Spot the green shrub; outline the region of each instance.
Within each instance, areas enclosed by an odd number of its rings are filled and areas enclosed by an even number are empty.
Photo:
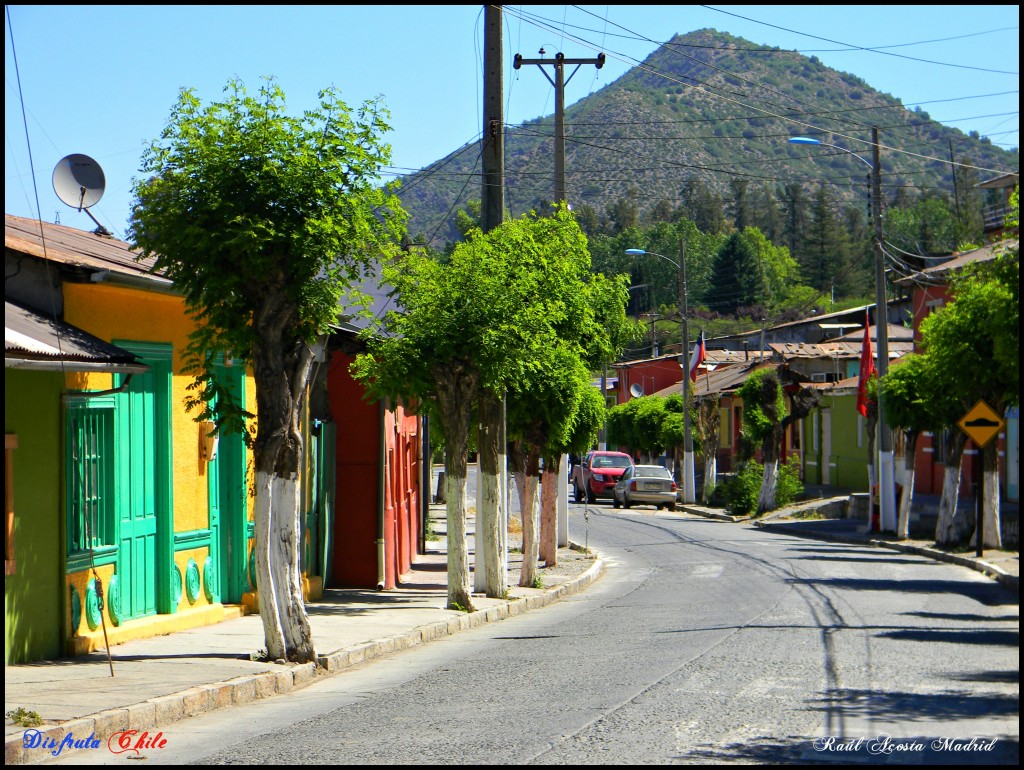
[[[756,512],[763,475],[763,466],[755,460],[749,460],[740,467],[739,471],[723,484],[722,494],[725,501],[726,508],[734,515],[749,515]]]
[[[764,471],[764,466],[755,460],[749,460],[741,466],[738,472],[726,480],[721,486],[721,493],[727,509],[734,515],[753,515],[757,510]],[[799,460],[793,456],[787,463],[778,465],[778,476],[776,484],[776,508],[783,507],[797,500],[805,491],[799,477]]]
[[[776,490],[776,507],[783,507],[797,500],[804,493],[804,488],[799,476],[799,458],[795,455],[791,455],[788,461],[784,464],[780,464],[778,468],[778,476]]]

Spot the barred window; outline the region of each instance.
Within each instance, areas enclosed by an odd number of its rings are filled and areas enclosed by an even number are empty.
[[[114,428],[114,403],[112,399],[95,399],[69,403],[67,418],[67,449],[68,453],[67,544],[69,555],[115,545]]]

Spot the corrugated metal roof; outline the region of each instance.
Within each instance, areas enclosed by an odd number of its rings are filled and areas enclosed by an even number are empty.
[[[701,370],[694,385],[694,397],[727,393],[741,385],[752,372],[758,369],[767,367],[778,368],[779,364],[767,362],[751,361],[744,364],[721,365],[713,371]],[[682,383],[678,382],[653,394],[659,396],[667,396],[682,393]]]
[[[1013,239],[995,243],[967,252],[954,255],[949,260],[922,270],[913,274],[894,281],[896,285],[904,285],[915,284],[926,278],[941,276],[960,269],[971,263],[990,261],[1009,249],[1015,249],[1019,247],[1019,240]]]
[[[149,367],[140,363],[136,355],[71,325],[9,302],[5,300],[5,368],[55,368],[59,366],[70,371],[144,371]]]
[[[768,346],[784,360],[799,359],[859,359],[861,354],[862,341],[845,341],[813,344],[801,343],[772,343]],[[889,340],[888,351],[890,358],[896,357],[913,350],[913,341],[897,341]]]
[[[5,214],[5,248],[13,251],[56,262],[135,276],[145,276],[166,280],[159,271],[154,271],[155,259],[136,261],[137,252],[127,243],[112,237],[8,214]]]

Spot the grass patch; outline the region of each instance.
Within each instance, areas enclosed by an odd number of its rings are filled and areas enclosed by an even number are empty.
[[[43,724],[43,720],[39,714],[35,711],[30,711],[19,707],[10,711],[6,712],[6,716],[15,724],[24,727],[36,727]]]
[[[813,508],[809,508],[807,509],[794,511],[788,515],[792,519],[813,520],[823,520],[828,518],[818,510]]]

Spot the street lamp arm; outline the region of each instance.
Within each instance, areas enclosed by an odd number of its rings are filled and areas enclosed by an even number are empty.
[[[626,249],[625,254],[636,256],[647,255],[659,257],[675,266],[677,269],[681,269],[679,263],[663,255],[641,249]]]
[[[811,137],[806,137],[799,136],[792,137],[787,141],[792,144],[810,145],[814,145],[834,148],[851,155],[864,163],[873,170],[874,166],[871,162],[854,152],[846,148],[836,145],[822,142]]]

